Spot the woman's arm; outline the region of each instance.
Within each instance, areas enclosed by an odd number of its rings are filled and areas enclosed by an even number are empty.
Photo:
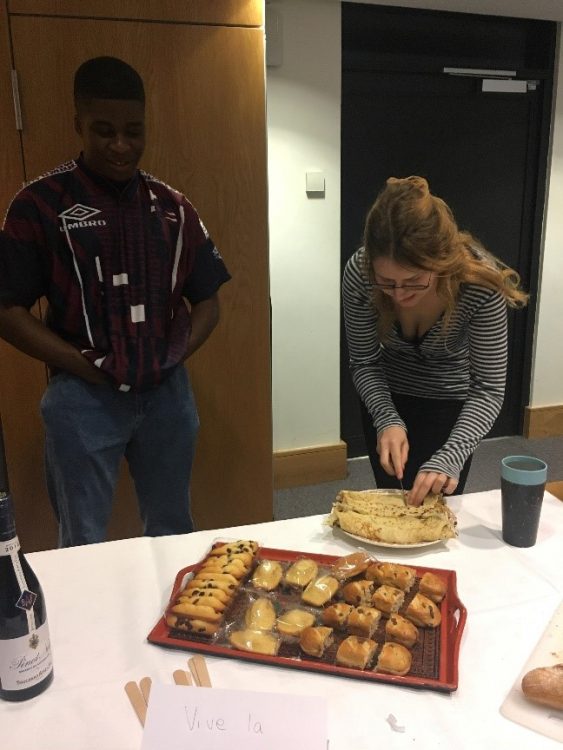
[[[450,484],[449,492],[456,488],[458,476],[465,462],[492,427],[501,409],[504,397],[507,362],[507,310],[505,301],[499,293],[491,293],[470,319],[468,333],[470,372],[470,386],[464,405],[447,441],[422,467],[413,487],[412,497],[415,502],[430,490],[438,491],[434,486],[436,479],[432,474],[454,479],[455,485]]]
[[[350,359],[350,369],[354,385],[371,416],[378,434],[377,449],[383,469],[388,473],[402,479],[409,449],[405,424],[398,414],[391,398],[388,383],[383,369],[380,343],[377,333],[377,317],[370,299],[367,281],[362,271],[362,251],[358,251],[347,263],[343,278],[343,304],[346,335]]]

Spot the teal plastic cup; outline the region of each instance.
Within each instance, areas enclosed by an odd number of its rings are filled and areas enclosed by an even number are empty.
[[[505,542],[515,547],[532,547],[536,542],[547,475],[547,464],[539,458],[528,456],[507,456],[501,460],[502,529],[502,536]]]

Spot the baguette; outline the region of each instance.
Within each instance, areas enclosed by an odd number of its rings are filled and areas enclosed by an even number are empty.
[[[524,675],[521,685],[524,696],[529,700],[536,703],[560,710],[563,710],[563,663],[548,667],[542,667],[531,670]]]

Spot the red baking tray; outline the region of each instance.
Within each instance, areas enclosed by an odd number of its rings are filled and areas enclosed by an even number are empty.
[[[419,628],[423,641],[413,648],[413,666],[416,662],[415,652],[418,647],[425,653],[420,661],[422,666],[418,674],[411,672],[404,676],[400,676],[343,667],[329,661],[318,660],[303,654],[289,656],[281,654],[273,656],[241,651],[220,640],[207,640],[202,637],[173,631],[166,623],[163,615],[148,635],[148,641],[161,646],[232,658],[280,667],[311,671],[363,680],[369,682],[381,682],[417,688],[423,688],[452,693],[458,686],[458,654],[468,611],[458,597],[455,571],[411,565],[416,569],[418,578],[427,570],[440,576],[447,582],[447,594],[441,604],[442,625],[434,630]],[[313,553],[261,547],[256,555],[257,560],[270,559],[289,564],[299,558],[305,557],[315,560],[320,567],[329,568],[340,557]],[[172,604],[188,577],[203,561],[181,569],[177,574],[170,598]],[[432,663],[428,669],[428,654]]]

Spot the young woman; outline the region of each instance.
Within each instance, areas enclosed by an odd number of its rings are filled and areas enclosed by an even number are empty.
[[[363,246],[348,260],[343,279],[344,314],[352,377],[361,401],[362,417],[368,452],[378,487],[399,487],[399,479],[409,489],[409,503],[419,505],[428,492],[462,493],[473,452],[495,422],[503,402],[507,360],[507,306],[523,307],[529,297],[521,290],[519,276],[481,246],[469,233],[460,231],[446,202],[431,194],[426,179],[414,176],[402,179],[390,178],[367,215]]]

